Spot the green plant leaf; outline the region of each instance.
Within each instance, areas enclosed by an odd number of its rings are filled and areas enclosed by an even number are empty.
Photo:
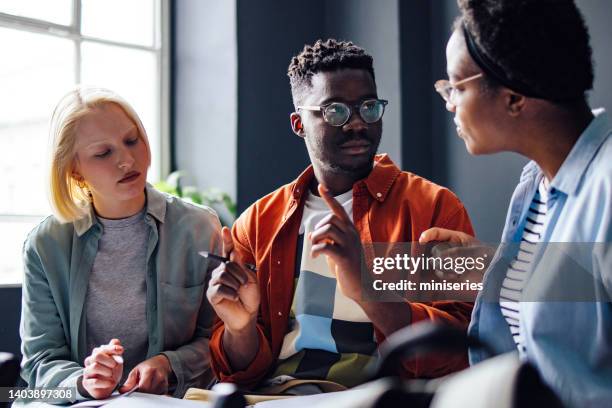
[[[203,204],[202,194],[198,191],[196,187],[192,186],[185,186],[182,190],[182,197],[188,199],[197,204]]]
[[[167,178],[166,179],[166,183],[167,183],[174,188],[177,193],[178,197],[182,197],[181,178],[184,177],[185,173],[184,171],[178,170],[169,174]]]
[[[156,183],[155,182],[154,186],[157,190],[163,192],[177,196],[178,196],[178,193],[174,187],[173,187],[165,181],[160,181]]]
[[[186,201],[215,208],[216,205],[218,212],[220,206],[224,207],[230,215],[232,219],[226,219],[220,211],[220,217],[223,225],[231,226],[237,215],[237,208],[236,204],[227,193],[216,187],[211,187],[204,190],[200,191],[194,186],[181,186],[182,178],[187,174],[184,171],[178,170],[169,174],[166,180],[160,181],[154,185],[157,190],[177,196],[182,198]]]

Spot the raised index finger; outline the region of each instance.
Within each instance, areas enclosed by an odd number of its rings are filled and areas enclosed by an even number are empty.
[[[336,216],[345,221],[351,222],[350,218],[342,206],[335,198],[330,195],[329,191],[323,184],[319,184],[318,189],[320,195],[324,200],[328,206]]]
[[[230,258],[229,257],[233,250],[233,242],[230,229],[226,226],[225,225],[222,229],[222,256]]]

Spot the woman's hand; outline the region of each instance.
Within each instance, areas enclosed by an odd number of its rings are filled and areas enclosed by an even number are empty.
[[[124,351],[123,347],[118,339],[113,339],[107,344],[94,348],[91,355],[84,360],[85,367],[82,380],[82,385],[87,394],[95,399],[103,399],[110,396],[122,377],[123,369],[123,359],[121,356]]]
[[[133,368],[124,384],[120,387],[119,392],[122,393],[128,392],[137,386],[139,392],[154,394],[166,394],[168,391],[169,381],[169,377],[172,372],[172,368],[168,359],[165,355],[160,354],[142,362]]]
[[[424,245],[431,243],[438,243],[431,248],[431,256],[438,258],[469,259],[481,261],[482,267],[475,269],[456,271],[452,274],[438,270],[434,271],[439,278],[456,278],[461,277],[463,280],[469,278],[476,281],[481,281],[482,277],[490,262],[495,252],[495,248],[489,246],[482,243],[474,237],[464,232],[435,227],[427,230],[422,233],[419,239],[419,244]]]
[[[435,227],[427,230],[423,232],[419,238],[419,244],[426,244],[433,241],[448,242],[465,246],[478,243],[478,240],[474,237],[466,233],[459,231],[452,230],[441,228]]]

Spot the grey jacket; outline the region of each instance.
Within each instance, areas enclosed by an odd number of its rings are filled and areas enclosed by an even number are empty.
[[[177,380],[174,396],[182,396],[190,386],[202,387],[211,377],[208,343],[213,314],[205,295],[209,274],[214,265],[198,255],[198,251],[205,250],[219,253],[221,245],[220,222],[213,210],[185,202],[178,198],[162,193],[147,185],[146,222],[150,228],[147,250],[147,297],[146,308],[149,346],[147,358],[162,353],[168,357]],[[62,224],[53,216],[48,217],[30,233],[24,245],[24,275],[20,333],[22,341],[22,377],[32,387],[75,387],[78,377],[82,375],[84,360],[87,356],[85,302],[89,276],[103,229],[92,210],[88,216],[71,223]]]

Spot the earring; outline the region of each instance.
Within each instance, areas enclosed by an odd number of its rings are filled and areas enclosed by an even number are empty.
[[[82,176],[73,173],[72,176],[72,177],[75,181],[77,185],[80,189],[84,189],[86,188],[86,184]]]

